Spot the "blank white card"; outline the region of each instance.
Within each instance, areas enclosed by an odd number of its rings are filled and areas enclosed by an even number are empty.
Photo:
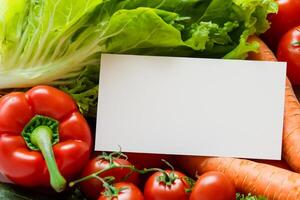
[[[161,153],[166,154],[213,156],[237,157],[263,159],[280,159],[282,138],[286,63],[274,62],[248,61],[213,59],[143,56],[103,54],[101,59],[100,86],[97,120],[95,149],[101,151],[113,151],[118,150],[120,145],[123,152]]]

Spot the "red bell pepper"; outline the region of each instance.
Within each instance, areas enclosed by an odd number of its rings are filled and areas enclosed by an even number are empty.
[[[33,88],[25,93],[15,92],[3,96],[0,100],[0,172],[7,176],[10,180],[20,185],[32,187],[41,186],[47,186],[51,185],[57,192],[61,192],[66,186],[66,181],[74,177],[82,169],[89,158],[92,144],[91,133],[88,125],[85,119],[79,112],[75,102],[70,96],[59,90],[49,86],[38,86]]]

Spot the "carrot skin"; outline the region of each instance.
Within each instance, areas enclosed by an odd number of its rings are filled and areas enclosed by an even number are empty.
[[[300,173],[300,105],[298,100],[293,90],[292,86],[290,82],[287,77],[286,83],[285,94],[285,109],[284,114],[283,137],[283,157],[292,169],[296,172]],[[277,60],[275,56],[270,49],[266,46],[264,42],[257,37],[254,36],[249,38],[249,41],[254,41],[260,43],[260,49],[258,53],[253,53],[249,54],[248,59],[255,60],[275,61]]]
[[[299,173],[300,173],[300,105],[295,95],[290,82],[287,80],[286,86],[285,105],[284,119],[283,134],[283,156],[284,158],[293,170]]]
[[[281,160],[251,160],[259,163],[261,163],[271,165],[277,167],[288,170],[291,170],[290,166],[285,162],[287,161]]]

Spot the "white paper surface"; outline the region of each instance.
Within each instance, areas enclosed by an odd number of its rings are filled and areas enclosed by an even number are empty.
[[[262,159],[281,159],[281,154],[286,64],[277,62],[247,61],[212,59],[140,56],[103,54],[101,59],[100,88],[98,108],[95,149],[101,151],[116,151],[121,146],[123,152],[165,153],[166,154],[216,156],[251,158]]]

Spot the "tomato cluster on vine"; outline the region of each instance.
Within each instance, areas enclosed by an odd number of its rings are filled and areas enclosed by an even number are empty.
[[[102,155],[92,158],[87,164],[81,175],[81,178],[70,183],[70,186],[79,185],[80,190],[91,200],[234,200],[236,196],[236,191],[234,185],[223,173],[214,171],[205,173],[200,176],[196,175],[197,181],[174,168],[171,164],[158,155],[147,161],[143,160],[143,164],[136,160],[137,156],[130,155],[135,158],[134,162],[139,166],[144,166],[144,168],[138,168],[129,161],[127,156],[120,152],[115,152],[110,154],[103,153]],[[165,163],[166,169],[157,168],[156,166],[161,166]],[[154,165],[155,168],[146,168]]]

